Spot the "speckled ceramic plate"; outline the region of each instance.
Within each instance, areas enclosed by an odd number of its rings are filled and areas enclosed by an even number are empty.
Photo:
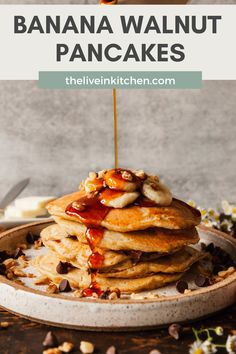
[[[22,278],[26,285],[20,285],[0,275],[0,306],[15,314],[37,321],[57,326],[104,331],[116,331],[152,328],[158,326],[164,326],[170,323],[192,321],[219,311],[232,304],[236,298],[236,274],[234,273],[226,279],[209,287],[195,290],[188,294],[181,295],[176,293],[175,284],[153,291],[153,294],[159,293],[160,297],[144,299],[145,293],[140,294],[134,299],[121,299],[114,301],[87,299],[79,299],[69,295],[50,295],[46,293],[44,288],[33,285],[33,279]],[[50,223],[42,222],[18,227],[0,235],[0,250],[15,248],[17,243],[25,241],[25,235],[30,231],[37,233]],[[199,230],[201,241],[208,243],[213,242],[227,251],[236,262],[236,240],[223,233],[200,226]],[[46,252],[43,246],[39,251],[33,249],[27,250],[27,256],[32,257],[39,252]],[[190,279],[190,288],[194,288],[194,286]]]

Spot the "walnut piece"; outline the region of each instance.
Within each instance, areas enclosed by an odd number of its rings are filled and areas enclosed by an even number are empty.
[[[43,354],[62,354],[62,351],[57,348],[50,348],[45,350],[44,349]]]
[[[52,284],[49,284],[46,290],[47,293],[51,294],[58,293],[58,286],[57,288],[56,284],[50,283]]]
[[[83,203],[80,203],[76,201],[72,203],[72,207],[77,210],[80,211],[84,211],[86,207],[85,206]]]
[[[5,321],[6,322],[0,322],[0,327],[3,328],[8,328],[10,325],[10,323]]]
[[[94,351],[94,345],[90,342],[85,341],[81,341],[80,345],[80,349],[83,354],[92,354]]]
[[[13,269],[12,267],[13,274],[17,277],[25,277],[28,275],[25,273],[20,269],[16,267],[14,267]]]
[[[6,267],[6,269],[10,269],[12,267],[16,265],[16,260],[12,258],[10,258],[6,259],[3,263]]]
[[[133,179],[133,175],[128,171],[123,171],[122,174],[122,178],[127,181],[131,182]]]
[[[74,349],[74,345],[72,343],[68,342],[64,342],[57,348],[60,350],[64,353],[69,353]]]
[[[44,276],[40,276],[42,277],[37,278],[34,283],[36,285],[49,285],[50,283],[50,279]]]
[[[135,170],[134,173],[136,176],[142,180],[143,180],[147,178],[147,174],[142,170]]]

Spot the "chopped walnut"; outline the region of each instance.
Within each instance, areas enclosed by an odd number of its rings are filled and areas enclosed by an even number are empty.
[[[57,348],[60,350],[64,353],[70,353],[74,348],[74,347],[73,343],[68,342],[64,342]]]
[[[28,261],[26,261],[26,257],[24,256],[20,256],[18,259],[19,266],[23,268],[26,268],[28,265]]]
[[[16,260],[12,258],[10,258],[6,259],[3,263],[6,267],[6,269],[10,269],[12,267],[16,265]]]
[[[81,341],[80,345],[80,349],[83,354],[92,354],[94,351],[94,347],[93,343],[84,341]]]
[[[118,299],[118,296],[116,292],[111,292],[108,297],[109,300],[114,300]]]
[[[22,271],[22,270],[16,267],[12,269],[13,273],[16,277],[25,277],[28,275]]]
[[[62,354],[62,351],[60,349],[56,348],[50,348],[45,350],[44,349],[43,354]]]
[[[213,278],[213,280],[216,284],[217,283],[223,280],[223,278],[217,276]]]
[[[28,273],[26,274],[28,278],[35,278],[36,276],[32,273]]]
[[[127,171],[123,171],[122,174],[122,178],[127,181],[130,181],[130,183],[133,179],[133,177],[131,173]]]
[[[10,325],[10,323],[5,321],[6,322],[0,322],[0,327],[3,328],[8,328]]]
[[[137,177],[143,180],[147,178],[147,174],[142,170],[135,170],[134,173]]]
[[[49,284],[46,290],[47,293],[51,294],[58,293],[58,286],[57,288],[56,284],[50,283],[52,284]]]
[[[35,241],[34,244],[34,249],[40,249],[38,248],[42,247],[43,244],[41,239],[39,239]]]
[[[218,276],[221,278],[226,278],[230,275],[231,275],[235,272],[235,268],[233,267],[229,267],[227,270],[218,272]]]
[[[99,179],[104,178],[107,171],[108,170],[103,170],[98,172],[98,177]]]
[[[48,285],[50,283],[50,279],[44,276],[37,278],[34,283],[36,285]]]
[[[159,177],[154,175],[151,175],[148,177],[150,181],[155,183],[159,183]]]
[[[82,203],[80,203],[76,201],[72,203],[72,207],[77,210],[80,211],[84,211],[85,209],[85,205]]]
[[[12,271],[10,270],[8,271],[7,271],[6,275],[7,279],[12,280],[14,277],[14,275]]]
[[[80,290],[76,290],[73,292],[73,296],[80,298],[84,297],[83,296],[83,292]]]
[[[153,182],[151,182],[150,185],[154,190],[158,191],[160,188],[158,184],[159,183]]]
[[[23,281],[19,279],[15,279],[14,282],[20,285],[25,285]]]

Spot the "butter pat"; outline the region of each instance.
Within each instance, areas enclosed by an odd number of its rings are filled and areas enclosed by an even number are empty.
[[[44,197],[36,196],[30,196],[32,197],[28,197],[16,199],[14,204],[17,209],[24,210],[30,209],[31,210],[36,210],[45,209],[45,208],[47,204],[48,203],[53,200],[57,198],[53,197],[47,196]]]
[[[13,219],[16,218],[34,218],[38,216],[42,216],[46,215],[46,211],[45,209],[29,210],[31,209],[26,210],[22,210],[18,209],[13,205],[11,205],[7,207],[4,214],[5,218]]]
[[[55,197],[51,197],[49,196],[43,197],[34,196],[30,197],[20,198],[16,200],[15,200],[14,204],[10,205],[5,209],[4,216],[6,219],[33,218],[45,216],[47,216],[47,212],[46,207],[47,203],[55,199]]]

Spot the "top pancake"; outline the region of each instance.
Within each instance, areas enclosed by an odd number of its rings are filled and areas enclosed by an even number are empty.
[[[101,223],[101,226],[109,230],[121,232],[125,232],[141,230],[154,227],[158,227],[170,229],[182,229],[191,228],[199,224],[201,220],[200,212],[180,200],[173,199],[171,205],[166,207],[160,206],[149,207],[137,206],[131,206],[121,209],[115,209],[111,208]],[[47,207],[50,214],[56,216],[81,223],[79,217],[67,215],[65,211],[68,205],[84,196],[85,192],[83,191],[79,191],[62,197],[49,203]]]

